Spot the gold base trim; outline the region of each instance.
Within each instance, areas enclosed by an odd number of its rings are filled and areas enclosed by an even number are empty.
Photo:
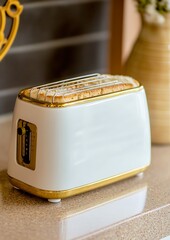
[[[122,174],[118,175],[108,178],[92,183],[79,187],[66,190],[58,191],[43,190],[29,185],[8,175],[10,183],[14,186],[29,193],[37,196],[40,197],[48,199],[61,199],[69,197],[76,195],[105,186],[115,182],[117,182],[124,179],[129,178],[138,174],[146,170],[149,166],[145,166],[145,167],[138,169]]]

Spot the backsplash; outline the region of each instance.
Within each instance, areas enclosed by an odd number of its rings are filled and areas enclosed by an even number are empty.
[[[0,63],[0,114],[12,111],[17,93],[20,89],[25,87],[57,80],[72,76],[96,72],[106,72],[108,65],[108,34],[109,8],[110,0],[65,0],[24,0],[20,3],[24,5],[24,10],[21,16],[19,30],[13,46],[5,58]]]

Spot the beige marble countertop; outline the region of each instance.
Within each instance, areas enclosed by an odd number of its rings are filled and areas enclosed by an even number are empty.
[[[22,239],[31,240],[37,239],[44,240],[48,239],[52,240],[83,239],[100,240],[107,239],[133,240],[144,239],[155,240],[164,238],[170,234],[170,146],[152,146],[152,163],[149,169],[145,173],[143,177],[134,177],[130,179],[93,191],[63,200],[58,204],[52,204],[43,199],[33,196],[12,188],[7,179],[7,166],[8,146],[10,135],[11,116],[0,117],[0,240],[18,240]]]

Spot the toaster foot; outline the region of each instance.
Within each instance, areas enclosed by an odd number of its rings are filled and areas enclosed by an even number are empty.
[[[141,172],[136,175],[140,178],[142,178],[144,176],[144,172]]]
[[[47,200],[51,203],[57,203],[61,202],[61,199],[49,199]]]

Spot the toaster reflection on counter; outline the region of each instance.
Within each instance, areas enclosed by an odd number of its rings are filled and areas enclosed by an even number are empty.
[[[80,212],[81,213],[76,213],[69,216],[62,217],[59,221],[59,240],[66,240],[77,239],[86,235],[93,233],[117,223],[127,219],[143,212],[145,206],[147,195],[147,185],[140,188],[129,193],[123,193],[118,197],[114,199],[107,201],[95,206]]]
[[[121,76],[114,76],[105,74],[94,74],[61,81],[23,90],[18,95],[15,106],[13,118],[11,142],[10,147],[8,170],[9,179],[13,186],[33,194],[47,199],[52,202],[98,188],[143,172],[150,164],[150,127],[147,103],[144,88],[135,80],[129,77]]]

